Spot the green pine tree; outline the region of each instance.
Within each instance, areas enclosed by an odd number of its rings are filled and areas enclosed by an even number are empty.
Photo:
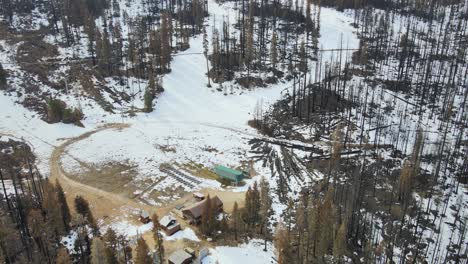
[[[3,67],[1,63],[0,64],[0,88],[6,85],[7,83],[7,74]]]

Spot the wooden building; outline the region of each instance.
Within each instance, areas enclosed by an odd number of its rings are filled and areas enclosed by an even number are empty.
[[[205,199],[205,195],[201,193],[197,192],[196,192],[192,194],[194,195],[193,196],[197,201],[201,201]]]
[[[150,222],[151,221],[149,213],[147,211],[141,210],[140,212],[139,219],[141,222],[145,224]]]
[[[159,221],[162,228],[168,236],[170,236],[180,230],[181,230],[181,226],[180,225],[174,217],[170,215],[167,215],[162,218]]]
[[[184,219],[186,219],[192,224],[198,224],[200,223],[204,213],[207,200],[208,199],[205,199],[199,202],[198,202],[182,211]],[[218,213],[223,211],[223,203],[217,196],[213,196],[215,197],[210,198],[212,207],[217,208],[215,209]]]
[[[171,264],[188,264],[192,262],[193,258],[194,257],[185,251],[186,250],[179,249],[171,254],[168,259],[168,263]]]

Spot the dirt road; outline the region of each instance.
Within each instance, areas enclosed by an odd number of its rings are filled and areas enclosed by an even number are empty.
[[[86,185],[70,178],[61,166],[61,155],[69,155],[66,150],[67,147],[79,141],[87,138],[96,133],[110,129],[123,129],[129,126],[126,124],[108,124],[94,130],[73,138],[67,140],[62,144],[54,149],[50,158],[50,179],[52,182],[59,181],[66,193],[67,199],[70,205],[73,205],[73,200],[76,196],[80,195],[87,199],[91,206],[95,217],[103,219],[113,216],[121,214],[120,209],[124,209],[121,207],[129,207],[137,209],[143,209],[151,212],[152,208],[144,204],[135,201],[131,199],[118,194],[105,191],[92,186]]]
[[[120,193],[118,189],[112,192],[100,189],[94,186],[85,184],[74,179],[62,168],[61,159],[62,155],[68,155],[72,158],[78,161],[80,165],[88,168],[89,166],[67,152],[67,148],[73,144],[86,139],[95,134],[105,130],[114,129],[116,130],[129,128],[128,124],[115,123],[113,124],[107,124],[94,130],[73,138],[68,139],[63,143],[55,148],[52,153],[50,159],[50,179],[52,182],[59,181],[66,193],[67,200],[73,209],[74,198],[79,195],[83,196],[90,203],[92,211],[96,218],[101,219],[108,223],[113,220],[118,219],[123,220],[128,211],[144,210],[151,214],[156,211],[159,216],[165,215],[172,210],[175,206],[185,202],[192,197],[190,192],[183,197],[160,207],[151,206],[141,202],[133,197],[128,197]],[[204,189],[200,191],[211,196],[217,195],[222,199],[225,204],[225,210],[229,212],[232,210],[233,204],[237,201],[241,207],[245,193],[228,191],[208,189]],[[93,177],[98,177],[103,176],[93,169]],[[131,219],[124,219],[131,222],[135,221],[134,217]]]

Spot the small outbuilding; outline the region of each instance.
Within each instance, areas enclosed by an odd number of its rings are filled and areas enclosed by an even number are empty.
[[[189,247],[187,247],[183,249],[193,257],[195,257],[195,250]]]
[[[203,216],[203,214],[205,210],[206,203],[208,199],[205,199],[199,202],[198,202],[182,211],[184,219],[186,219],[192,224],[198,224],[200,223]],[[223,202],[216,196],[210,198],[211,204],[211,206],[216,209],[214,210],[217,212],[222,212],[223,210]]]
[[[145,224],[150,222],[151,221],[149,213],[146,211],[142,210],[141,212],[140,210],[139,220],[143,223]]]
[[[232,181],[237,183],[241,181],[245,178],[245,174],[243,172],[233,169],[223,166],[219,165],[214,168],[216,174],[222,178]]]
[[[171,264],[188,264],[192,262],[193,258],[194,257],[185,251],[186,250],[179,249],[171,254],[168,259],[168,263]]]
[[[193,196],[197,201],[201,201],[205,199],[205,195],[201,193],[197,192],[196,192],[192,194],[194,195]]]
[[[174,217],[170,215],[167,215],[162,218],[159,221],[162,228],[165,231],[166,235],[170,236],[180,230],[181,230],[181,226],[180,225]]]

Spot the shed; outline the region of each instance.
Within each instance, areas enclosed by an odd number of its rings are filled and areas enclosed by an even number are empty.
[[[204,212],[206,203],[208,199],[205,199],[199,202],[198,202],[184,210],[182,211],[184,219],[188,219],[191,224],[196,224],[200,223],[202,216]],[[212,206],[215,208],[217,212],[221,212],[223,209],[223,203],[217,196],[213,196],[215,197],[210,198]]]
[[[151,220],[148,212],[143,210],[141,211],[140,212],[139,219],[141,222],[145,224],[150,222]]]
[[[195,192],[194,194],[193,192],[193,197],[198,201],[204,200],[205,199],[205,195],[201,193],[197,192]]]
[[[199,255],[194,259],[193,264],[201,264],[204,258],[208,256],[209,254],[209,250],[207,248],[203,248],[199,251]]]
[[[189,247],[187,247],[183,249],[193,257],[195,257],[195,250]]]
[[[171,264],[187,264],[192,262],[193,256],[188,253],[184,250],[180,249],[171,254],[168,259],[168,263]]]
[[[207,256],[209,255],[209,251],[208,248],[202,248],[199,252],[199,257],[201,260]]]
[[[180,225],[174,217],[170,215],[167,215],[162,218],[161,218],[159,222],[160,222],[162,228],[168,236],[169,236],[175,233],[181,229]]]
[[[244,178],[244,173],[240,171],[223,166],[219,165],[217,166],[215,166],[215,173],[222,178],[230,180],[230,181],[239,182]]]

